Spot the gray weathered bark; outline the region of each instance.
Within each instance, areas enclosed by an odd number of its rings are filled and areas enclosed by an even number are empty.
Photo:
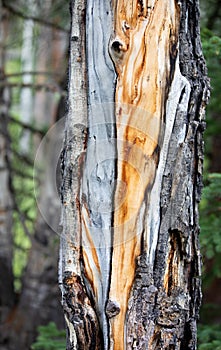
[[[62,216],[63,230],[60,253],[60,278],[63,306],[67,327],[67,349],[196,349],[196,326],[201,298],[200,281],[200,256],[198,238],[198,203],[200,199],[203,155],[202,133],[205,127],[204,115],[209,93],[209,87],[204,59],[202,54],[199,30],[199,1],[107,1],[82,1],[76,0],[71,2],[72,12],[72,28],[70,46],[68,114],[67,114],[63,157]]]

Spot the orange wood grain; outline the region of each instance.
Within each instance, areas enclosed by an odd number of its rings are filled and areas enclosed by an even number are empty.
[[[120,306],[120,314],[110,319],[112,337],[114,344],[113,350],[124,350],[125,326],[125,320],[129,296],[134,279],[136,258],[141,252],[141,240],[142,234],[148,235],[148,231],[144,233],[139,231],[138,219],[142,205],[145,199],[147,206],[148,200],[144,196],[146,188],[153,185],[158,159],[156,152],[160,137],[163,132],[163,122],[167,92],[167,88],[170,77],[170,46],[171,40],[176,43],[178,39],[179,15],[179,8],[174,0],[167,1],[163,0],[151,1],[116,0],[113,2],[114,12],[115,35],[110,44],[110,50],[118,76],[115,97],[116,106],[118,158],[117,171],[118,176],[115,197],[114,228],[114,243],[112,261],[112,272],[109,299],[117,302]],[[126,189],[122,197],[122,182]],[[142,231],[148,229],[143,227]]]
[[[83,223],[82,229],[84,230],[86,239],[82,247],[83,260],[84,264],[84,272],[85,276],[89,282],[92,289],[95,297],[97,301],[98,299],[98,292],[101,275],[101,270],[98,257],[97,254],[96,247],[94,246],[93,239],[92,239],[89,227],[88,220],[89,219],[88,214],[86,210],[82,210],[82,225]]]

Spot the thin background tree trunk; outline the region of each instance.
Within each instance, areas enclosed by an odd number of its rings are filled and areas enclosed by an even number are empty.
[[[38,200],[39,207],[33,235],[30,234],[32,244],[27,256],[27,265],[21,279],[22,289],[15,294],[14,289],[14,278],[12,266],[15,243],[12,234],[12,214],[15,210],[19,210],[19,218],[28,231],[30,222],[26,220],[26,213],[22,212],[23,209],[14,187],[17,174],[13,171],[14,159],[19,163],[15,164],[21,168],[25,177],[32,170],[27,165],[22,156],[17,159],[13,152],[16,142],[12,142],[9,127],[10,113],[14,113],[10,108],[12,90],[7,85],[7,73],[5,76],[5,67],[6,61],[11,59],[9,52],[12,47],[12,40],[10,36],[10,31],[15,20],[10,17],[11,13],[6,9],[0,0],[0,78],[1,82],[0,91],[0,179],[1,186],[0,199],[0,235],[1,241],[0,252],[0,350],[29,349],[36,338],[38,326],[48,324],[51,320],[60,328],[64,328],[64,320],[60,303],[59,288],[57,282],[57,264],[59,248],[59,238],[58,233],[60,204],[58,190],[54,170],[58,166],[58,158],[61,148],[63,136],[61,130],[57,134],[54,128],[45,139],[44,145],[38,153],[38,160],[35,170],[37,176],[36,185]],[[65,71],[65,59],[66,33],[60,35],[56,29],[49,28],[50,36],[44,37],[44,44],[51,47],[50,54],[47,58],[47,64],[43,67],[38,67],[39,71],[51,72],[51,80],[60,74],[59,80],[53,83],[61,84],[60,79],[66,80]],[[38,129],[43,125],[51,124],[64,116],[64,97],[60,99],[58,109],[58,102],[55,95],[50,93],[51,99],[43,101],[36,110],[35,120]],[[31,157],[30,148],[23,148],[31,139],[32,135],[28,129],[27,138],[20,138],[24,146],[16,149],[18,154],[26,153],[27,158]],[[39,176],[37,172],[39,166],[44,173],[41,179],[41,189],[39,189]],[[27,182],[25,179],[19,190],[25,192]],[[33,72],[30,63],[22,67],[27,71]],[[44,51],[41,46],[41,57],[48,54]],[[21,120],[31,125],[30,120],[24,120],[21,115]],[[29,46],[29,58],[33,59],[31,50]],[[33,32],[29,27],[29,34],[33,37]],[[16,51],[16,56],[20,54],[19,47]],[[62,69],[57,72],[62,60]],[[27,60],[27,46],[24,55]],[[22,96],[27,100],[29,94]],[[41,85],[47,84],[44,79]],[[17,36],[14,36],[13,40],[18,40]],[[32,79],[36,74],[31,74]],[[40,39],[38,45],[42,45]],[[26,112],[30,113],[29,107]],[[31,19],[26,22],[33,22]],[[25,101],[27,106],[29,101]]]
[[[25,72],[30,72],[34,71],[34,54],[35,50],[34,43],[34,20],[25,20],[23,26],[23,30],[22,45],[21,54],[22,70]],[[24,123],[31,124],[33,121],[33,92],[31,88],[22,88],[20,96],[20,109],[21,119]],[[20,143],[21,151],[25,154],[27,154],[30,148],[31,142],[31,136],[29,130],[24,130]],[[33,76],[29,74],[25,74],[22,78],[24,84],[33,84]],[[28,8],[34,8],[36,7],[33,1],[30,0],[27,2]]]
[[[7,121],[11,99],[10,90],[3,85],[6,81],[5,74],[5,59],[7,35],[7,31],[8,17],[6,12],[2,8],[0,2],[0,84],[1,82],[0,91],[0,181],[1,185],[0,198],[0,238],[1,242],[0,249],[0,314],[0,325],[4,324],[7,320],[10,311],[14,304],[15,300],[13,281],[12,260],[13,249],[12,236],[12,205],[11,194],[9,188],[9,171],[7,167],[7,160],[10,156],[9,147],[9,140],[7,137],[8,119]],[[4,338],[4,334],[0,338],[0,343]]]
[[[198,203],[200,199],[203,155],[202,133],[205,127],[204,113],[208,97],[208,80],[199,37],[199,5],[197,1],[105,1],[101,3],[92,1],[72,1],[72,28],[70,46],[69,81],[69,109],[66,122],[65,141],[63,156],[62,218],[64,227],[61,242],[60,277],[63,305],[67,327],[67,349],[196,349],[196,326],[201,298],[200,282],[201,264],[198,240]]]

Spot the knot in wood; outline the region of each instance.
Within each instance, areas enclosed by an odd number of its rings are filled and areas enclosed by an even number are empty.
[[[71,37],[71,39],[73,42],[77,42],[79,39],[79,37],[75,35]]]
[[[124,54],[128,49],[127,45],[122,40],[117,37],[111,42],[110,47],[110,53],[113,60],[118,60],[123,58]]]
[[[116,301],[108,300],[106,307],[106,314],[108,318],[112,318],[119,314],[120,312],[120,307],[118,303]]]

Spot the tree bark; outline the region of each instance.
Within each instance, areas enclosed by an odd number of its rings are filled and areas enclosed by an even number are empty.
[[[202,185],[203,144],[202,135],[205,128],[205,109],[209,95],[208,79],[200,42],[198,1],[126,1],[122,0],[97,2],[92,0],[84,1],[76,0],[71,2],[72,14],[72,28],[70,46],[68,113],[66,123],[63,163],[62,210],[63,230],[60,253],[60,278],[63,306],[67,327],[67,349],[196,349],[196,326],[201,298],[198,208]]]

